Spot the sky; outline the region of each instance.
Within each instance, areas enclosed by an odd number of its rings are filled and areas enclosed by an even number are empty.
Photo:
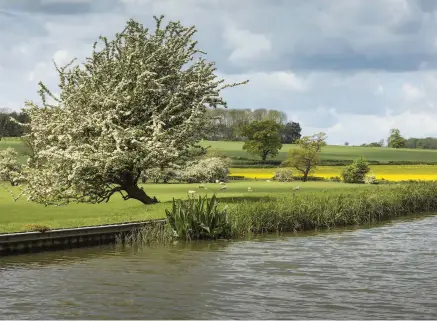
[[[165,21],[176,20],[187,26],[195,25],[198,31],[195,36],[199,48],[207,52],[206,59],[216,62],[219,76],[230,82],[250,79],[247,85],[226,89],[222,92],[230,108],[268,108],[286,112],[289,120],[300,122],[305,136],[322,131],[328,134],[328,143],[356,145],[387,138],[390,128],[399,128],[404,137],[437,136],[437,0],[334,0],[143,0],[0,0],[0,107],[19,111],[27,100],[37,100],[37,83],[41,80],[56,93],[58,80],[52,60],[63,65],[75,57],[80,61],[91,54],[94,41],[101,35],[111,38],[123,29],[128,19],[132,18],[150,28],[154,27],[153,15],[165,15]]]

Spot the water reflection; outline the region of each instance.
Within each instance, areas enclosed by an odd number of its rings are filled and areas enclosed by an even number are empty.
[[[394,222],[373,228],[350,229],[319,233],[263,237],[248,241],[181,244],[169,247],[153,247],[140,250],[118,251],[112,246],[2,258],[0,264],[0,315],[2,319],[205,319],[305,319],[309,318],[328,319],[381,319],[389,318],[408,319],[437,318],[437,291],[437,236],[434,232],[437,225],[437,217],[431,216]]]

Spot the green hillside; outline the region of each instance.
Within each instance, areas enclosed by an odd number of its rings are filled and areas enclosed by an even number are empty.
[[[409,149],[377,148],[379,147],[351,147],[330,145],[323,148],[321,154],[322,161],[348,160],[352,160],[360,156],[364,157],[370,161],[375,161],[383,163],[391,162],[430,163],[437,163],[437,150]],[[259,158],[248,153],[242,149],[243,142],[225,141],[202,141],[200,144],[205,147],[210,146],[210,151],[219,153],[233,158],[240,157],[256,160],[259,160]],[[0,142],[0,148],[14,147],[21,155],[25,152],[25,147],[19,138],[3,138]],[[296,147],[295,145],[284,145],[278,156],[274,160],[282,160],[286,159],[289,150]],[[23,161],[26,158],[22,157]]]
[[[323,148],[321,154],[321,160],[352,160],[360,156],[362,156],[371,161],[386,162],[394,161],[399,162],[423,162],[432,163],[437,162],[437,150],[409,149],[401,149],[370,147],[363,147],[339,146],[331,145]],[[221,152],[226,155],[232,157],[243,157],[251,159],[259,159],[259,158],[248,153],[242,149],[243,142],[208,141],[202,141],[201,146],[211,146],[211,151]],[[286,159],[289,150],[296,147],[294,145],[284,145],[278,156],[274,159],[281,160]]]

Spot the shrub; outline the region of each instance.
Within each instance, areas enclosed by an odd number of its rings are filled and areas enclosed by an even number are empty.
[[[364,183],[365,178],[367,173],[370,171],[369,163],[362,156],[357,159],[350,165],[345,168],[342,173],[342,176],[345,183]]]
[[[365,183],[368,184],[378,184],[378,181],[377,181],[375,176],[373,175],[369,175],[365,177]]]
[[[0,181],[5,181],[9,182],[13,186],[18,185],[19,181],[19,178],[21,170],[21,166],[18,162],[17,158],[18,154],[16,150],[12,148],[8,148],[4,149],[0,149]]]
[[[228,158],[213,157],[209,158],[205,158],[200,160],[188,162],[184,167],[179,173],[178,180],[190,183],[213,182],[217,180],[223,181],[227,181],[228,176],[229,172],[230,161]]]
[[[329,181],[332,182],[340,182],[342,181],[341,177],[337,176],[333,176],[329,178]]]
[[[173,230],[175,237],[182,239],[189,240],[226,238],[230,237],[231,227],[226,210],[227,209],[219,210],[218,207],[218,203],[215,194],[208,200],[207,196],[201,197],[200,195],[198,199],[190,198],[185,201],[179,200],[177,201],[173,199],[172,207],[171,210],[165,210],[168,222]]]
[[[323,177],[315,176],[308,176],[307,179],[307,181],[325,181],[327,180]],[[303,178],[303,176],[295,176],[294,179],[297,180],[302,180]]]
[[[273,179],[280,182],[288,182],[293,181],[292,171],[289,169],[278,169],[275,173]]]
[[[230,180],[244,180],[247,178],[244,176],[239,175],[235,175],[233,176],[229,176],[227,177],[229,181]]]

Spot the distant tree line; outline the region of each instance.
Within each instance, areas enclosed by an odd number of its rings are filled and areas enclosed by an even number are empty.
[[[395,128],[390,130],[390,134],[387,140],[387,147],[392,148],[400,148],[423,149],[437,149],[437,138],[432,137],[420,138],[411,137],[407,139],[402,136],[399,129]],[[384,140],[383,138],[378,142],[373,142],[366,144],[359,145],[362,147],[385,147]],[[345,146],[349,145],[346,141]]]
[[[3,137],[18,137],[23,135],[23,128],[11,120],[12,117],[21,123],[29,123],[29,117],[25,114],[21,112],[17,113],[18,112],[11,112],[6,109],[2,109],[4,110],[0,110],[0,140],[2,136]]]
[[[248,109],[231,109],[218,108],[208,110],[209,116],[211,120],[210,125],[210,129],[206,139],[213,141],[244,141],[248,138],[245,134],[245,129],[250,123],[257,122],[271,121],[278,124],[278,133],[280,137],[281,143],[287,144],[296,142],[301,136],[301,128],[299,123],[295,122],[287,122],[287,116],[284,112],[275,110],[261,109],[252,110]]]

